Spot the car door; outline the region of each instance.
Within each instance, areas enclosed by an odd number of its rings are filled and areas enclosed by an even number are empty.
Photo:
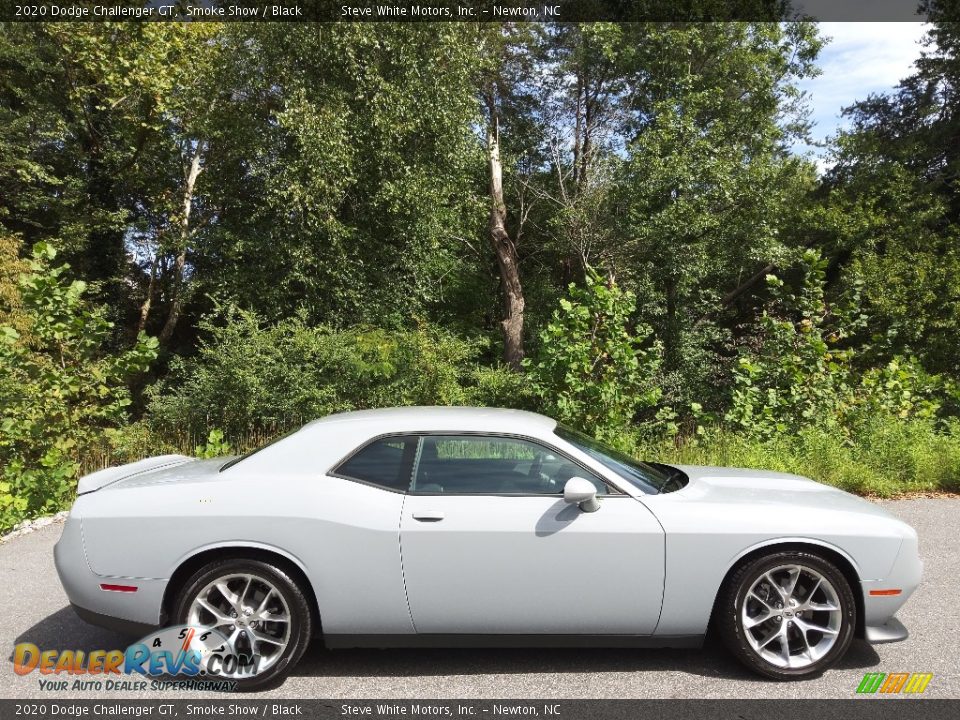
[[[530,439],[482,434],[430,435],[421,439],[410,488],[401,515],[401,556],[409,606],[417,634],[652,634],[661,608],[664,574],[664,535],[658,522],[642,503],[619,491],[551,447]],[[562,499],[563,484],[572,476],[586,477],[599,488],[600,510],[588,513]]]

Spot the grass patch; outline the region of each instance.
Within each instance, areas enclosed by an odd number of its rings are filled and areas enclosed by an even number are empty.
[[[960,492],[960,434],[957,427],[938,429],[932,421],[894,419],[887,417],[877,417],[862,424],[856,432],[848,433],[815,427],[805,428],[794,434],[783,434],[766,441],[746,437],[717,427],[709,428],[699,437],[640,444],[635,454],[669,463],[730,466],[787,472],[805,476],[856,494],[883,497],[912,493]]]

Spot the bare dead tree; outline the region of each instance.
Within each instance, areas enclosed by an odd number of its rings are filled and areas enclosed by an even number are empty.
[[[503,188],[503,172],[500,141],[500,117],[494,84],[490,82],[484,94],[488,113],[486,133],[486,144],[489,181],[489,202],[488,233],[496,258],[499,271],[503,309],[501,324],[504,336],[504,360],[513,370],[519,370],[524,356],[523,332],[525,303],[519,271],[518,255],[515,242],[510,236],[506,226],[507,214]]]
[[[166,320],[159,336],[160,344],[166,344],[174,333],[182,311],[185,292],[184,272],[193,229],[191,225],[191,214],[194,202],[196,182],[201,172],[205,147],[204,142],[195,142],[184,169],[184,181],[177,252],[173,270],[171,301]]]

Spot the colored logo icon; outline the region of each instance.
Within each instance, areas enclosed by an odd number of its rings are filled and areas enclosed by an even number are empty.
[[[933,677],[932,673],[878,673],[866,673],[856,690],[857,694],[923,694]]]

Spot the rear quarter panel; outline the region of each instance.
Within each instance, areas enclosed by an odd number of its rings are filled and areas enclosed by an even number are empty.
[[[82,497],[77,507],[81,516],[84,551],[91,570],[103,576],[167,580],[184,561],[201,551],[222,547],[256,547],[278,552],[300,565],[314,588],[325,632],[413,633],[405,596],[399,551],[399,524],[403,495],[324,475],[330,465],[357,442],[356,437],[338,437],[335,432],[325,436],[329,447],[293,448],[311,461],[308,465],[292,463],[285,455],[264,456],[256,463],[244,463],[200,481],[108,489]]]

